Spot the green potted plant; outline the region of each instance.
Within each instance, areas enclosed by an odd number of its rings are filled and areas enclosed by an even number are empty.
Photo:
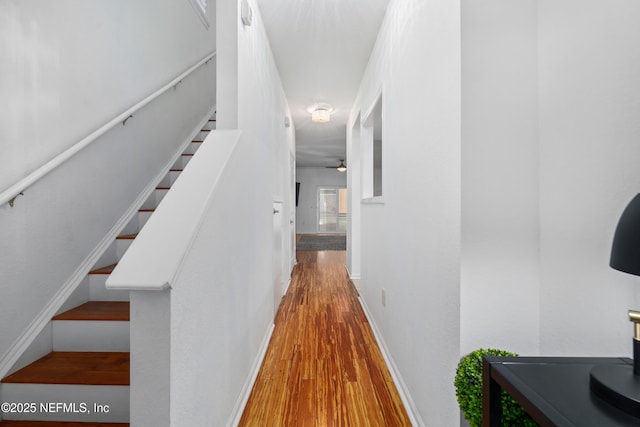
[[[483,356],[517,356],[517,354],[503,350],[495,349],[478,349],[463,357],[458,365],[454,382],[458,404],[466,419],[472,427],[482,427],[482,384]],[[504,391],[501,393],[503,426],[514,427],[533,427],[538,426],[521,407]]]

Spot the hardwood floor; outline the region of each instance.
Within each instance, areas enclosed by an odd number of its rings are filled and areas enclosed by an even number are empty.
[[[290,287],[280,306],[275,323],[275,330],[239,426],[316,426],[411,426],[410,422],[357,297],[357,292],[345,273],[345,251],[297,251],[298,260]]]
[[[92,423],[70,422],[58,422],[36,421],[0,421],[0,427],[129,427],[129,423]]]

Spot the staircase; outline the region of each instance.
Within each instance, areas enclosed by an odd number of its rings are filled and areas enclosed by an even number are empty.
[[[88,295],[88,300],[72,308],[63,310],[51,319],[52,352],[5,377],[1,382],[0,402],[10,402],[8,407],[3,406],[0,416],[0,427],[123,427],[129,425],[129,294],[125,291],[107,290],[105,284],[106,280],[146,222],[211,130],[215,129],[215,115],[207,123],[172,167],[155,190],[80,285],[81,289],[73,295]]]

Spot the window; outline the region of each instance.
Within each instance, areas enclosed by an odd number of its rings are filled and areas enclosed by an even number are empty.
[[[347,207],[347,189],[336,187],[318,187],[318,226],[317,228],[319,233],[346,233],[348,208]]]

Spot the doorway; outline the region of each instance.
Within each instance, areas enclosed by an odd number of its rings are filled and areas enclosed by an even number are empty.
[[[317,211],[318,209],[317,229],[318,233],[346,233],[347,229],[348,203],[348,197],[347,188],[343,187],[318,187],[318,196]]]

